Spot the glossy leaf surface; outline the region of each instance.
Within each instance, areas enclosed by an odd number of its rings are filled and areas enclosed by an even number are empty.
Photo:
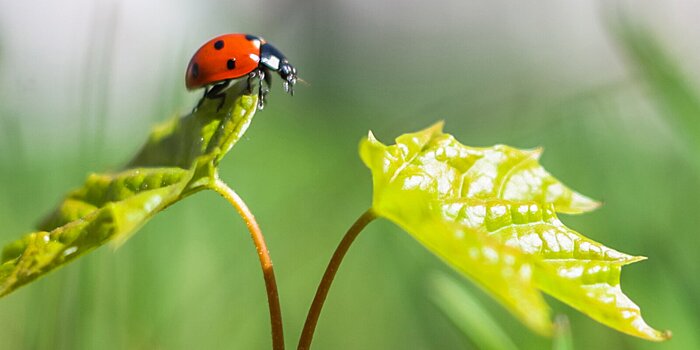
[[[642,319],[639,308],[620,289],[621,266],[644,259],[615,251],[568,228],[557,218],[556,213],[581,213],[597,208],[598,202],[575,192],[548,173],[538,162],[541,150],[521,150],[502,145],[486,148],[467,147],[459,143],[450,134],[443,134],[441,123],[419,132],[400,136],[395,145],[387,146],[376,140],[371,133],[360,144],[361,158],[372,171],[374,188],[373,207],[375,213],[396,223],[444,261],[479,284],[532,329],[542,334],[551,334],[551,323],[548,309],[539,290],[544,291],[605,325],[626,333],[651,340],[665,340],[669,334],[652,329]]]
[[[198,110],[181,118],[176,118],[154,129],[146,144],[132,161],[120,172],[111,174],[90,174],[83,186],[69,193],[53,212],[40,222],[37,230],[4,247],[0,269],[0,297],[77,257],[110,241],[118,245],[127,239],[154,215],[185,197],[211,185],[217,177],[216,167],[221,159],[246,130],[256,110],[257,96],[244,94],[247,83],[243,81],[227,89],[227,104],[217,112],[218,100],[206,100]]]

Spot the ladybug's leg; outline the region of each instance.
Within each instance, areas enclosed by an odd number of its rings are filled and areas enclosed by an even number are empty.
[[[246,94],[253,94],[253,89],[254,81],[257,76],[258,80],[258,108],[263,109],[264,107],[265,96],[269,90],[266,89],[263,82],[268,80],[268,76],[265,70],[258,68],[249,73],[247,79],[248,86]]]
[[[269,92],[269,87],[273,86],[272,85],[272,76],[269,71],[266,71],[267,74],[264,77],[265,83],[267,84],[268,90]]]
[[[265,104],[267,95],[269,91],[266,85],[267,82],[270,81],[270,75],[264,70],[262,68],[259,72],[259,80],[258,93],[259,99],[258,108],[263,109]]]
[[[272,75],[268,69],[264,69],[265,72],[264,79],[266,85],[265,94],[267,95],[270,91],[270,89],[272,85]]]
[[[204,93],[202,97],[200,99],[195,108],[195,110],[199,109],[201,105],[202,105],[204,101],[207,96],[209,89],[209,87],[205,87]]]
[[[253,84],[253,80],[258,74],[258,68],[250,73],[249,72],[247,79],[247,89],[246,93],[248,94],[252,94],[253,93],[252,88]]]
[[[221,91],[228,87],[230,80],[226,80],[213,86],[209,91],[205,94],[206,98],[213,99],[220,99],[220,102],[217,108],[217,112],[223,107],[226,98],[226,94]]]

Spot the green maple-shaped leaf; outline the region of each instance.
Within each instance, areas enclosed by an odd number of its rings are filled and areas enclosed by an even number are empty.
[[[620,289],[621,266],[645,259],[621,253],[585,237],[563,225],[555,213],[581,213],[598,208],[598,202],[575,192],[550,175],[538,162],[541,150],[521,150],[501,145],[485,148],[466,147],[442,131],[442,122],[427,129],[398,137],[395,145],[387,146],[377,141],[371,133],[361,142],[360,153],[364,163],[372,170],[374,191],[372,209],[376,215],[386,218],[396,223],[444,261],[479,284],[532,329],[542,334],[552,333],[549,310],[542,297],[541,290],[608,326],[631,335],[657,341],[669,338],[671,333],[658,331],[645,324],[638,307]]]
[[[37,226],[39,230],[3,247],[0,269],[0,297],[91,250],[111,241],[117,245],[122,243],[154,215],[187,196],[204,189],[211,188],[218,177],[216,169],[220,160],[241,137],[249,125],[256,110],[258,96],[246,94],[247,82],[243,80],[226,90],[226,104],[218,111],[219,100],[207,100],[194,112],[181,118],[177,118],[155,128],[146,144],[137,155],[122,171],[112,174],[91,174],[83,186],[69,193],[56,209]]]

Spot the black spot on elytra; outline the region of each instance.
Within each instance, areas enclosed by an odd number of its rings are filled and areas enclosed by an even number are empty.
[[[235,58],[234,58],[227,60],[227,67],[230,71],[231,70],[235,69],[236,65],[235,60],[236,62]]]
[[[214,47],[216,50],[220,50],[224,47],[224,43],[223,40],[219,40],[215,42]]]
[[[196,63],[194,63],[191,70],[191,74],[193,78],[197,78],[199,74],[199,65]]]
[[[255,40],[259,40],[260,39],[256,36],[248,34],[245,35],[246,40],[251,41]]]

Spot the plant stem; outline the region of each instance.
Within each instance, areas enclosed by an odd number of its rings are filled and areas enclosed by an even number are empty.
[[[284,350],[285,347],[284,342],[282,318],[278,290],[273,268],[273,264],[262,233],[256,221],[254,216],[240,196],[223,182],[217,178],[212,188],[229,202],[234,207],[245,222],[250,233],[256,248],[262,269],[266,288],[271,322],[272,344],[274,350]]]
[[[311,343],[322,308],[338,268],[349,248],[357,236],[364,228],[368,224],[376,218],[376,214],[370,209],[361,215],[349,229],[344,236],[335,251],[328,265],[319,285],[305,322],[298,346],[297,350],[306,350],[310,349]]]

